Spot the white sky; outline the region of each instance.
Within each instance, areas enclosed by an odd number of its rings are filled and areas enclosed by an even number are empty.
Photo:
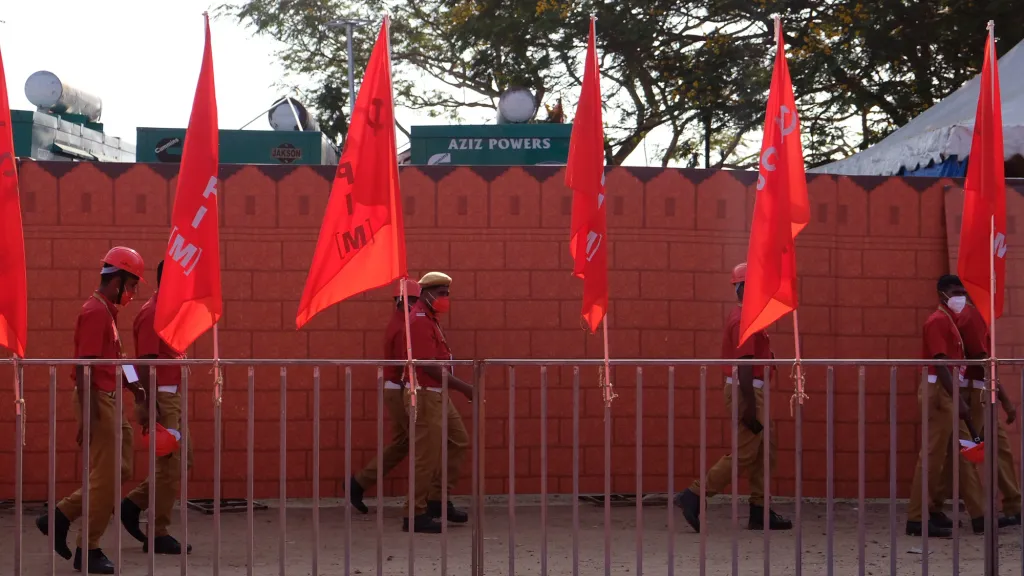
[[[186,127],[200,67],[203,45],[202,12],[220,4],[222,0],[48,0],[43,11],[37,2],[6,0],[0,6],[0,41],[12,109],[34,110],[24,95],[24,82],[35,71],[48,70],[70,85],[103,98],[102,120],[106,134],[134,143],[136,127]],[[211,20],[211,27],[220,129],[239,129],[286,92],[276,85],[285,81],[285,73],[273,54],[278,45],[274,40],[258,37],[229,17]],[[397,108],[397,120],[403,126],[448,123],[444,120],[429,118],[425,113]],[[468,122],[493,123],[493,113],[472,111],[462,119]],[[645,165],[642,147],[627,160],[626,164]],[[270,130],[264,114],[248,128]],[[399,149],[406,147],[407,139],[398,132]],[[363,71],[356,70],[357,85]]]

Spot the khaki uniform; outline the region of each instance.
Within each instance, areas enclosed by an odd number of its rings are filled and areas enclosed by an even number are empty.
[[[406,410],[405,393],[403,389],[396,389],[388,388],[383,391],[385,408],[391,420],[392,430],[392,437],[390,443],[385,447],[381,456],[380,466],[385,476],[401,462],[408,454],[409,448],[408,425],[408,414]],[[374,457],[363,470],[356,475],[356,481],[364,490],[376,484],[377,480],[378,460]]]
[[[87,549],[100,548],[99,543],[105,532],[113,513],[116,478],[115,466],[117,426],[122,428],[121,482],[131,480],[133,463],[132,438],[133,430],[128,420],[122,416],[118,418],[115,399],[111,394],[92,389],[92,401],[96,406],[96,411],[90,423],[89,488],[90,507],[88,520],[89,538]],[[82,516],[82,489],[80,488],[56,504],[71,523]],[[79,393],[77,388],[74,393],[75,406],[79,406]],[[83,547],[82,538],[80,531],[76,546]],[[77,415],[80,423],[84,423],[82,414],[80,410]]]
[[[167,536],[174,504],[180,492],[180,449],[156,459],[156,485],[155,536]],[[157,392],[157,422],[169,430],[177,430],[184,435],[189,433],[180,427],[181,409],[181,396],[177,393]],[[147,510],[149,505],[149,492],[152,479],[147,478],[128,495],[129,499],[142,510]],[[193,449],[190,434],[187,443],[187,467],[191,469],[193,462]]]
[[[749,503],[756,506],[764,506],[764,430],[756,434],[739,421],[737,435],[737,465],[740,473],[748,479],[750,490]],[[725,454],[706,474],[706,496],[710,497],[722,492],[732,482],[732,454]],[[769,456],[770,474],[774,472],[777,441],[775,431],[772,427],[769,437]],[[759,388],[755,388],[754,393],[758,418],[762,419],[763,401],[763,391]],[[724,392],[727,409],[731,415],[733,390],[737,386],[727,383]],[[696,494],[700,493],[701,483],[697,479],[690,487],[690,491]],[[743,413],[743,402],[738,406],[739,414]]]

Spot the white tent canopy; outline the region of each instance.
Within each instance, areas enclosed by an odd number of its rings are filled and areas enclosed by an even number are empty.
[[[962,161],[969,155],[979,94],[980,74],[953,93],[875,145],[848,158],[813,169],[808,172],[847,175],[870,175],[889,176],[898,174],[903,167],[909,171],[934,163],[938,164],[953,156]],[[1005,160],[1009,160],[1016,155],[1024,156],[1024,40],[999,59]]]

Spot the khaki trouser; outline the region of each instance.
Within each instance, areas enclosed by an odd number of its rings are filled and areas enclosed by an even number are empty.
[[[921,492],[922,488],[922,458],[927,450],[929,465],[928,475],[929,505],[930,511],[939,511],[947,493],[951,491],[949,479],[952,473],[950,452],[953,435],[953,404],[950,396],[939,382],[929,383],[925,382],[919,392],[919,402],[923,402],[923,386],[928,386],[928,401],[927,412],[929,435],[926,445],[922,445],[912,485],[908,510],[908,521],[920,522],[922,518]],[[959,470],[961,495],[971,519],[984,517],[984,511],[980,480],[976,468],[957,453],[960,460]],[[969,435],[966,431],[966,426],[961,420],[960,425],[964,437]]]
[[[739,474],[746,476],[749,482],[750,490],[750,505],[764,506],[764,447],[763,431],[755,434],[740,421],[738,425],[737,440],[737,463]],[[705,483],[706,495],[710,497],[722,492],[732,482],[732,454],[725,454],[707,473]],[[769,475],[775,470],[776,439],[777,435],[774,429],[770,427]],[[763,422],[763,391],[755,387],[754,392],[758,420]],[[724,394],[727,410],[732,411],[732,396],[735,385],[726,383]],[[699,495],[701,485],[699,479],[690,486],[691,491]],[[742,415],[744,407],[742,403],[738,407],[740,417]]]
[[[997,480],[999,489],[1002,494],[1002,513],[1007,516],[1014,516],[1021,513],[1021,492],[1017,482],[1013,456],[1003,421],[997,413],[996,422],[997,426],[998,474]],[[986,437],[984,429],[986,418],[985,410],[988,406],[986,390],[973,388],[961,388],[961,393],[970,408],[972,421],[977,432],[984,438]],[[961,424],[961,438],[973,440],[970,435],[965,425]],[[944,500],[952,496],[951,484],[944,494]],[[951,482],[951,473],[945,475],[946,482]],[[983,494],[983,487],[979,486],[979,494]]]
[[[179,494],[180,480],[180,449],[166,456],[156,458],[156,481],[155,536],[167,536],[174,504]],[[157,422],[166,428],[177,430],[183,434],[189,433],[180,428],[181,406],[181,396],[177,393],[157,392]],[[142,510],[147,510],[149,505],[149,492],[152,479],[148,478],[129,494],[128,498]],[[186,463],[188,468],[192,468],[193,458],[193,449],[190,434],[188,440]]]
[[[448,404],[447,431],[448,456],[447,463],[447,494],[449,499],[459,480],[459,474],[466,450],[469,445],[469,438],[460,414],[449,397]],[[442,477],[440,465],[440,443],[438,442],[438,464],[427,498],[431,501],[441,501],[441,483]],[[437,431],[437,437],[441,439],[441,414],[439,409]]]
[[[383,389],[383,395],[384,405],[391,419],[392,431],[392,437],[390,443],[384,448],[379,465],[376,457],[360,472],[356,476],[357,483],[365,490],[376,484],[378,465],[381,467],[384,477],[401,462],[408,455],[409,447],[408,424],[408,415],[404,398],[405,394],[404,389]]]
[[[88,486],[90,502],[88,522],[89,538],[87,549],[97,549],[112,516],[115,502],[116,480],[115,474],[116,438],[119,419],[122,430],[121,482],[130,480],[132,473],[132,427],[127,419],[117,414],[115,400],[111,394],[94,389],[90,390],[92,399],[96,406],[96,412],[90,423],[89,458],[89,471]],[[57,506],[71,523],[82,516],[82,490],[80,488],[59,502]],[[77,388],[74,393],[75,407],[80,406]],[[80,530],[76,546],[82,548],[82,535]],[[83,416],[79,409],[78,417],[81,425]]]

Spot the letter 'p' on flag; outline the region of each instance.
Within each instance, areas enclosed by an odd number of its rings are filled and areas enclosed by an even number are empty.
[[[26,263],[22,217],[20,205],[18,180],[9,103],[2,57],[0,55],[0,288],[0,345],[20,357],[24,357],[27,340],[27,296]]]
[[[407,275],[405,242],[397,159],[389,45],[389,19],[385,18],[372,52],[355,104],[355,108],[331,191],[310,269],[296,318],[297,330],[309,322],[317,313],[351,296],[386,285]]]
[[[1003,314],[1006,265],[1006,200],[1003,131],[998,66],[991,22],[985,51],[973,137],[964,189],[964,205],[960,237],[957,271],[968,292],[988,326],[992,326],[992,311],[997,319]],[[993,273],[995,277],[994,293],[991,286]]]
[[[809,221],[809,206],[798,116],[785,54],[781,25],[776,18],[776,55],[766,114],[753,219],[748,249],[747,270],[741,315],[740,336],[741,343],[797,307],[797,290],[795,238]]]
[[[164,341],[178,352],[182,352],[202,334],[216,324],[223,312],[220,270],[218,187],[219,142],[217,109],[209,18],[205,15],[205,43],[201,69],[183,150],[172,215],[172,225],[155,314],[155,329]]]

